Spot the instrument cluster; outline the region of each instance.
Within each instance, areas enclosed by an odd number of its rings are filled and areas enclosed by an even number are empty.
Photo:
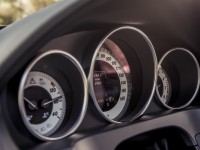
[[[105,120],[111,123],[126,123],[131,122],[144,115],[153,100],[163,109],[167,109],[174,110],[186,108],[193,102],[198,92],[199,86],[199,65],[197,59],[191,51],[180,47],[169,50],[158,60],[153,44],[146,34],[137,28],[129,26],[122,26],[105,33],[95,45],[89,50],[83,50],[84,57],[78,58],[76,53],[65,49],[47,49],[33,59],[24,71],[19,85],[18,96],[18,106],[20,114],[24,124],[30,133],[38,139],[46,141],[60,139],[68,136],[77,131],[87,114],[88,109],[93,112],[97,113]],[[87,108],[88,102],[91,107]]]

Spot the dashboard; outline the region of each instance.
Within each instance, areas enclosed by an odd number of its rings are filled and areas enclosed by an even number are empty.
[[[166,150],[183,149],[190,150],[199,149],[200,139],[199,95],[200,73],[199,62],[200,58],[199,47],[199,30],[198,11],[200,7],[199,2],[177,1],[133,1],[126,0],[123,6],[120,1],[105,0],[100,2],[84,1],[60,1],[36,13],[0,30],[0,46],[2,50],[0,58],[0,79],[1,83],[0,106],[0,149],[93,149],[106,149],[110,150],[135,149],[139,147],[143,150],[153,149],[157,150],[161,149]]]

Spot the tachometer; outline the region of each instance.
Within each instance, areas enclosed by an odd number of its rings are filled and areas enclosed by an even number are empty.
[[[54,79],[50,76],[44,73],[40,72],[30,72],[27,79],[25,84],[24,99],[26,103],[25,106],[28,121],[29,121],[33,129],[43,135],[50,135],[56,131],[56,130],[61,124],[64,118],[66,109],[66,102],[64,93],[62,89],[55,79]]]

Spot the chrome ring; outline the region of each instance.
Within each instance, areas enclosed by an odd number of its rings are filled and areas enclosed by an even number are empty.
[[[149,46],[151,51],[154,63],[154,77],[152,90],[148,100],[146,104],[144,104],[144,107],[134,116],[129,120],[132,121],[136,119],[142,115],[143,115],[146,110],[150,104],[151,101],[154,94],[155,89],[157,80],[157,59],[155,51],[153,46],[150,40],[145,33],[144,33],[140,30],[134,27],[128,26],[124,26],[116,29],[107,34],[100,42],[95,50],[91,63],[90,69],[88,77],[89,89],[90,94],[96,107],[98,111],[103,117],[103,118],[112,123],[123,123],[120,121],[116,121],[109,118],[105,116],[98,104],[96,98],[94,94],[93,83],[93,72],[96,58],[99,51],[104,42],[113,34],[118,31],[125,29],[127,29],[132,30],[136,32],[142,36]]]
[[[175,51],[183,51],[190,55],[194,61],[196,65],[198,81],[196,87],[195,91],[191,99],[185,104],[179,107],[172,107],[166,104],[161,100],[159,96],[158,97],[162,105],[168,109],[172,109],[170,110],[176,109],[180,109],[184,108],[188,106],[192,103],[198,92],[200,83],[200,73],[199,64],[196,58],[193,53],[192,53],[188,50],[184,48],[179,47],[175,48],[174,48],[165,53],[160,60],[158,64],[158,71],[160,67],[161,69],[161,65],[166,56]],[[158,92],[157,88],[156,90],[156,94],[159,95]]]

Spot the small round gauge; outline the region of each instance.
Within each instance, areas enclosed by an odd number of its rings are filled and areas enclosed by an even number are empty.
[[[128,80],[124,71],[123,68],[119,62],[115,57],[111,51],[104,47],[102,47],[99,51],[96,58],[93,75],[93,87],[96,99],[97,102],[100,108],[104,115],[110,119],[114,119],[118,117],[124,113],[128,100],[128,90],[129,92]]]
[[[158,76],[156,90],[158,98],[164,103],[167,104],[169,103],[171,95],[171,84],[170,79],[168,75],[164,69],[160,67],[158,71]]]
[[[66,101],[64,93],[62,89],[55,79],[45,73],[33,71],[31,72],[30,72],[27,78],[24,89],[24,93],[25,109],[27,117],[27,119],[30,123],[31,124],[31,128],[37,132],[42,135],[48,136],[53,134],[60,126],[64,119],[66,110]]]
[[[198,62],[196,58],[189,50],[182,48],[173,48],[165,53],[161,58],[158,64],[159,69],[158,74],[158,79],[156,91],[157,92],[157,96],[165,108],[170,109],[181,109],[186,107],[190,105],[193,101],[196,96],[197,92],[199,88],[199,66]],[[177,60],[178,57],[178,62]]]

